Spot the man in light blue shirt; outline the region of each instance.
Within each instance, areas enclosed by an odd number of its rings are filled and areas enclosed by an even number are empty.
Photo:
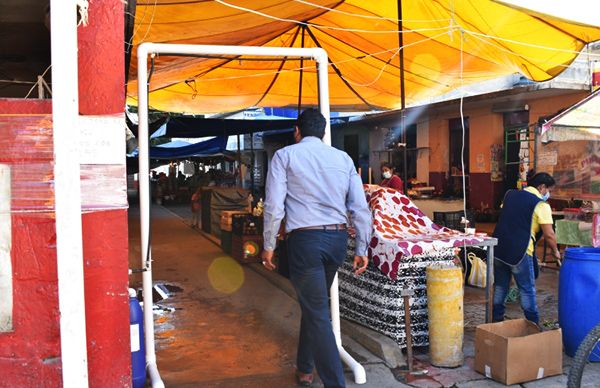
[[[277,236],[281,222],[285,218],[285,228],[287,236],[287,252],[290,269],[290,279],[295,288],[302,311],[302,316],[297,359],[297,377],[300,385],[312,384],[312,372],[315,366],[325,387],[345,387],[345,383],[341,361],[330,321],[328,292],[338,268],[346,258],[349,217],[356,231],[356,253],[354,264],[356,276],[364,272],[368,264],[367,251],[371,235],[371,213],[368,207],[361,180],[350,157],[345,153],[323,143],[326,120],[316,109],[307,109],[299,116],[294,135],[298,144],[283,148],[276,153],[271,162],[267,179],[264,218],[264,240],[263,265],[270,270],[276,269],[272,262]]]

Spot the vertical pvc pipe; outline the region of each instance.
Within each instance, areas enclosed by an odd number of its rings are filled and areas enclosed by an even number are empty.
[[[463,351],[462,351],[464,331],[463,298],[463,279],[461,269],[455,266],[436,265],[427,268],[426,273],[429,326],[429,338],[430,358],[432,365],[443,367],[456,367],[463,364]]]
[[[78,75],[76,1],[51,0],[51,54],[53,89],[52,115],[53,119],[54,173],[57,265],[62,373],[63,387],[88,387],[88,371],[86,337],[83,261],[81,206],[78,116]]]
[[[486,293],[486,323],[491,323],[493,320],[493,309],[494,287],[494,247],[497,243],[498,240],[494,241],[488,246],[487,262]]]
[[[338,276],[336,273],[330,289],[330,303],[332,326],[340,357],[344,363],[350,367],[353,372],[356,384],[366,384],[366,373],[364,368],[342,347],[339,305],[339,289]],[[316,49],[315,59],[317,63],[318,76],[319,106],[320,111],[326,119],[326,126],[324,138],[323,140],[325,144],[331,145],[330,108],[329,103],[328,66],[328,61],[326,52],[321,49]]]
[[[328,60],[326,52],[322,49],[316,48],[318,49],[314,49],[316,53],[315,58],[317,62],[319,102],[319,108],[326,120],[325,134],[323,140],[326,145],[331,145],[330,109],[329,102],[328,68]]]
[[[148,55],[153,45],[145,42],[138,47],[138,111],[139,185],[140,209],[141,249],[141,259],[142,267],[146,269],[143,275],[144,323],[147,370],[152,382],[152,386],[156,388],[164,386],[157,369],[156,362],[154,335],[152,284],[152,272],[151,253],[149,244],[150,240],[150,210],[149,153],[148,107],[147,62]]]

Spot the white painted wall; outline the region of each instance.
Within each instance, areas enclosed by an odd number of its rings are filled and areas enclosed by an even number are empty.
[[[12,245],[11,226],[11,171],[9,166],[0,164],[0,332],[12,331],[13,290],[12,285],[11,243]]]

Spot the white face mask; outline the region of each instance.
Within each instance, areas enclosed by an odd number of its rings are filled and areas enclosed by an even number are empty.
[[[550,198],[550,191],[547,191],[542,197],[543,200],[546,201]]]
[[[389,179],[393,176],[392,175],[390,171],[384,171],[386,172],[382,172],[384,173],[382,174],[385,179]]]

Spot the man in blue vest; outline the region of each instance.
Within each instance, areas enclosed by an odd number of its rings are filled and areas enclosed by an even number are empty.
[[[521,306],[527,319],[539,325],[539,315],[536,300],[535,278],[537,277],[538,267],[537,259],[535,255],[535,244],[542,234],[555,257],[560,259],[560,253],[558,249],[554,232],[551,208],[546,201],[550,196],[550,190],[555,184],[553,177],[546,173],[538,173],[528,180],[528,187],[522,190],[510,190],[505,195],[502,212],[498,223],[494,231],[494,237],[498,238],[498,245],[495,252],[494,275],[494,295],[493,318],[494,322],[503,321],[505,312],[505,300],[509,290],[511,277],[513,276],[520,292]]]

